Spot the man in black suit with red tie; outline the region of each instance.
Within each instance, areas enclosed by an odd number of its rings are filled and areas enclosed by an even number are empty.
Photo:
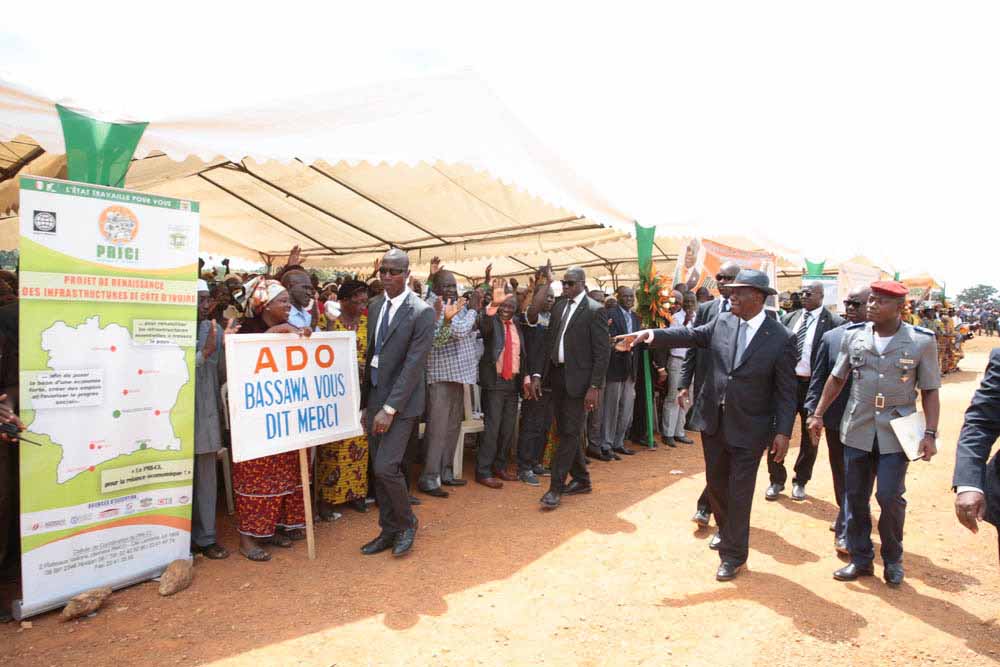
[[[708,350],[708,365],[703,390],[702,435],[710,502],[720,529],[718,548],[721,562],[716,574],[717,581],[727,581],[735,578],[747,559],[751,510],[757,473],[762,455],[770,448],[774,460],[781,461],[786,454],[796,412],[795,340],[783,325],[766,315],[763,304],[767,296],[776,294],[764,272],[743,269],[731,285],[732,312],[721,314],[710,323],[692,329],[680,328],[645,330],[637,335],[620,337],[618,345],[624,347],[647,343],[653,348],[698,347]]]
[[[587,296],[586,289],[586,275],[581,267],[569,267],[562,280],[563,297],[554,308],[546,335],[545,358],[533,359],[532,377],[533,393],[540,396],[543,386],[550,389],[559,442],[552,461],[550,490],[540,500],[544,509],[554,509],[559,506],[563,495],[590,493],[592,489],[581,443],[587,413],[597,408],[604,383],[611,350],[607,317],[603,306]],[[548,267],[537,280],[541,288],[536,288],[534,308],[540,311],[547,290],[542,288],[551,281],[551,271]],[[570,484],[566,484],[567,475],[571,476]]]

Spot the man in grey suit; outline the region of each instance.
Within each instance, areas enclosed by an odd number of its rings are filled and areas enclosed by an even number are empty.
[[[825,293],[823,282],[816,281],[804,286],[801,291],[803,307],[786,315],[782,321],[795,339],[797,359],[795,370],[798,383],[797,406],[801,424],[800,445],[794,467],[795,475],[792,481],[792,500],[801,501],[806,499],[805,486],[810,481],[817,454],[817,447],[811,442],[806,423],[808,413],[805,408],[805,402],[822,337],[825,333],[842,325],[843,321],[839,316],[831,313],[823,306]],[[783,463],[768,459],[770,484],[764,497],[771,502],[777,500],[787,480],[787,471]]]
[[[362,547],[362,554],[371,555],[392,548],[394,556],[405,555],[413,546],[418,522],[410,506],[403,465],[403,458],[409,441],[425,408],[425,363],[434,339],[435,317],[434,309],[407,288],[410,273],[408,256],[402,250],[394,249],[385,254],[379,267],[379,276],[384,286],[384,293],[373,300],[369,307],[368,343],[361,404],[364,409],[375,478],[374,486],[379,508],[380,535]]]

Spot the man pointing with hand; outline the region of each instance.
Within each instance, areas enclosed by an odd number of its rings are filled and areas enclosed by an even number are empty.
[[[783,461],[796,415],[797,397],[795,338],[776,320],[767,317],[763,308],[766,297],[775,293],[766,274],[760,271],[743,269],[731,284],[731,309],[707,324],[690,329],[684,328],[649,330],[616,338],[618,349],[629,349],[641,343],[648,343],[651,348],[699,347],[705,349],[708,359],[702,396],[704,426],[702,439],[710,504],[720,529],[717,545],[721,561],[715,578],[720,581],[728,581],[736,577],[747,559],[749,544],[749,524],[755,484],[761,457],[769,447],[774,461]]]

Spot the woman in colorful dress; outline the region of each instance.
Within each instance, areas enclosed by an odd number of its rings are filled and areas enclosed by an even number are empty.
[[[357,511],[366,512],[365,498],[368,488],[369,449],[366,435],[322,445],[317,449],[317,483],[319,494],[319,517],[326,522],[337,518],[334,506],[349,502]],[[367,315],[365,311],[368,299],[368,286],[362,281],[348,280],[338,288],[337,300],[340,305],[340,315],[328,323],[327,331],[352,331],[356,332],[357,355],[359,366],[359,375],[363,371],[367,341]],[[359,376],[359,387],[362,380]]]
[[[240,553],[251,561],[268,561],[272,556],[260,545],[267,544],[288,549],[293,541],[305,538],[305,516],[298,453],[292,451],[233,464],[232,474],[240,540]],[[261,278],[249,290],[248,311],[238,333],[297,333],[303,336],[312,335],[309,328],[299,328],[287,322],[292,305],[288,293],[279,281]]]

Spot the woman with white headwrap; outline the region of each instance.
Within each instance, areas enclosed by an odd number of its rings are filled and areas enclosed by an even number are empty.
[[[233,480],[240,538],[240,552],[249,559],[255,561],[270,561],[271,555],[261,547],[262,543],[284,548],[290,547],[292,542],[305,538],[305,518],[298,458],[297,453],[293,451],[233,464]],[[248,286],[249,297],[246,317],[242,322],[239,333],[296,333],[306,336],[312,335],[310,328],[300,328],[288,323],[291,303],[288,293],[279,281],[262,278]]]

